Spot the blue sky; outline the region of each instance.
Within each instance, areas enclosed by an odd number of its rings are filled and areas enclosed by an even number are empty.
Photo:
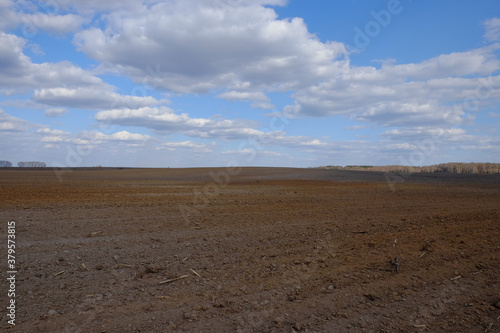
[[[74,0],[22,1],[0,0],[0,159],[13,162],[37,160],[55,167],[67,166],[190,167],[240,165],[312,167],[326,165],[387,165],[392,164],[425,165],[448,162],[500,162],[500,6],[497,1],[442,1],[390,0],[382,1],[214,0],[126,1],[92,0],[83,2]]]

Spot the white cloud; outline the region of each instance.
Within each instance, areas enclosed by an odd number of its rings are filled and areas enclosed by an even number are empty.
[[[400,143],[396,144],[389,144],[385,146],[386,149],[393,150],[413,150],[418,149],[418,146],[412,144],[406,143]]]
[[[138,141],[143,142],[148,141],[152,139],[152,137],[148,135],[144,135],[136,133],[132,133],[125,131],[121,131],[108,136],[106,137],[111,140],[122,141]]]
[[[59,15],[40,13],[34,14],[16,13],[16,20],[27,36],[35,35],[40,29],[57,35],[64,35],[71,32],[75,32],[80,29],[81,26],[88,21],[87,19],[78,15],[71,14]]]
[[[101,111],[95,115],[95,119],[106,124],[112,124],[124,126],[139,126],[148,128],[157,132],[165,134],[181,132],[187,133],[192,136],[209,137],[210,135],[203,136],[204,133],[216,132],[219,137],[224,137],[224,131],[228,131],[228,134],[232,132],[239,132],[239,136],[244,136],[244,131],[249,130],[248,126],[254,123],[249,121],[235,120],[226,120],[199,118],[191,118],[187,113],[177,114],[171,109],[167,107],[159,107],[155,108],[147,107],[136,109],[117,109]]]
[[[43,87],[47,88],[63,86],[70,88],[72,87],[93,86],[106,86],[101,79],[72,64],[67,61],[56,63],[47,63],[37,64],[33,63],[23,52],[26,42],[24,39],[11,34],[0,32],[0,88],[6,89],[11,92],[16,91],[21,93],[34,89]]]
[[[388,130],[379,135],[382,136],[380,137],[392,140],[417,141],[417,140],[430,139],[436,142],[447,140],[456,140],[459,138],[463,138],[466,132],[464,129],[458,128],[414,127],[415,128],[400,129],[396,129]]]
[[[253,156],[257,157],[258,155],[262,156],[275,157],[288,157],[289,155],[284,153],[274,152],[276,151],[260,150],[250,149],[246,148],[248,149],[234,150],[226,151],[222,152],[222,154],[227,155],[240,155]]]
[[[155,87],[179,93],[204,93],[217,89],[228,89],[229,95],[237,87],[248,86],[248,91],[277,90],[287,90],[306,85],[336,74],[343,63],[332,61],[345,55],[346,51],[342,43],[323,43],[307,31],[307,27],[302,19],[278,20],[277,15],[272,8],[262,6],[270,1],[238,1],[226,6],[223,1],[206,1],[202,3],[190,0],[155,3],[136,12],[125,13],[121,12],[108,14],[105,29],[90,28],[75,35],[75,44],[89,56],[112,68],[117,68],[137,82],[147,81]],[[262,94],[257,94],[257,102],[262,101]],[[271,1],[275,4],[283,4],[283,1]]]
[[[123,142],[144,143],[153,140],[152,136],[135,133],[131,133],[127,131],[122,131],[109,134],[97,131],[84,131],[74,134],[64,131],[45,127],[36,131],[36,133],[42,136],[41,142],[54,143],[64,143],[80,145],[86,145],[93,146],[111,142]]]
[[[53,106],[69,106],[74,108],[91,109],[96,110],[110,108],[137,108],[145,106],[151,106],[158,105],[159,101],[154,98],[149,96],[143,97],[124,95],[119,94],[112,91],[110,86],[93,86],[89,87],[81,87],[73,89],[65,88],[44,88],[35,90],[32,100],[41,104]]]
[[[56,129],[52,130],[49,128],[44,128],[37,130],[37,133],[44,134],[61,135],[68,135],[71,133]]]
[[[483,23],[485,28],[485,36],[484,34],[485,39],[489,40],[490,41],[500,41],[500,18],[492,18],[487,20],[486,19]]]
[[[46,31],[58,35],[62,35],[79,30],[81,26],[89,21],[89,18],[77,14],[67,13],[63,13],[63,9],[60,2],[54,1],[36,3],[29,1],[20,1],[2,0],[0,3],[0,29],[6,30],[20,27],[21,33],[27,37],[32,37],[42,31]]]
[[[199,143],[191,141],[185,141],[181,142],[168,142],[162,143],[160,147],[156,148],[159,150],[165,150],[188,149],[194,151],[192,152],[201,153],[209,153],[213,151],[212,147],[216,146],[215,142],[214,142],[210,144]]]
[[[110,141],[121,142],[126,142],[145,143],[153,139],[151,136],[137,133],[131,133],[127,131],[122,131],[110,134],[106,134],[102,132],[96,131],[84,131],[78,134],[76,140],[72,140],[72,142],[82,144],[100,144],[105,143]]]
[[[65,114],[68,112],[67,109],[63,108],[49,108],[45,110],[45,115],[50,118],[52,118],[60,116]]]
[[[445,54],[418,63],[398,64],[393,61],[384,61],[381,68],[351,66],[344,45],[340,43],[322,42],[308,32],[305,23],[299,18],[280,20],[272,8],[264,7],[260,1],[236,1],[227,6],[218,1],[208,1],[199,6],[194,6],[192,1],[173,1],[144,7],[137,15],[119,14],[109,16],[106,29],[90,28],[76,35],[75,44],[91,57],[132,77],[137,82],[145,81],[157,88],[180,93],[202,93],[224,89],[216,96],[231,101],[238,100],[248,102],[255,108],[269,109],[274,106],[265,93],[272,91],[294,91],[294,104],[286,106],[282,112],[289,117],[324,117],[341,114],[360,120],[386,126],[398,125],[403,126],[430,124],[452,126],[472,117],[462,108],[453,106],[473,97],[478,85],[478,76],[491,75],[500,68],[500,63],[495,54],[500,45],[492,45],[464,52]],[[489,96],[481,103],[500,99],[500,88],[494,87]],[[491,30],[496,21],[492,20],[485,25]]]
[[[311,116],[322,117],[343,114],[355,119],[385,126],[411,126],[432,125],[437,126],[445,124],[449,126],[459,124],[469,117],[466,113],[477,111],[485,105],[500,102],[500,76],[493,76],[500,67],[500,63],[494,53],[499,46],[489,46],[467,52],[444,55],[419,63],[402,65],[387,64],[378,69],[371,67],[352,67],[336,77],[297,91],[293,96],[295,100],[294,104],[285,107],[282,112],[290,117],[302,117]]]
[[[274,109],[274,104],[270,103],[270,99],[262,92],[235,91],[234,90],[228,91],[220,94],[215,97],[220,98],[230,101],[242,101],[251,102],[253,108],[268,109]]]
[[[35,64],[23,53],[23,49],[26,45],[26,41],[16,36],[0,32],[0,88],[4,94],[12,95],[25,93],[31,90],[35,90],[31,100],[42,105],[57,107],[48,112],[48,117],[59,113],[55,112],[68,107],[88,109],[99,109],[128,107],[133,108],[157,105],[162,102],[150,96],[135,96],[118,94],[115,90],[116,88],[104,82],[96,76],[66,61],[55,63],[49,63]]]
[[[260,130],[253,128],[257,124],[253,121],[221,119],[191,118],[187,113],[177,114],[172,109],[165,107],[150,108],[150,106],[138,109],[119,109],[100,111],[95,116],[96,120],[104,124],[109,124],[123,126],[138,126],[147,128],[161,134],[168,134],[181,133],[188,136],[206,139],[212,139],[237,141],[246,142],[255,142],[256,145],[263,146],[275,145],[289,147],[317,147],[326,146],[326,142],[305,136],[287,136],[285,132],[281,131],[270,131]]]
[[[4,110],[0,109],[0,132],[22,132],[26,130],[31,127],[30,123],[22,119],[15,117],[11,116],[3,111]]]

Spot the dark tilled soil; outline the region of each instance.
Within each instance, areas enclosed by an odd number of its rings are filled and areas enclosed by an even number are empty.
[[[382,173],[312,169],[259,168],[232,169],[205,169],[0,170],[1,239],[5,262],[7,258],[7,221],[16,221],[16,326],[8,326],[6,313],[8,284],[4,278],[1,328],[14,332],[500,332],[500,175],[469,176],[436,174],[386,175]]]

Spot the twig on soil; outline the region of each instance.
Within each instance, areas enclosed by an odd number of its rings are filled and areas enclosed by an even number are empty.
[[[184,275],[176,278],[163,281],[159,282],[158,284],[160,285],[169,283],[182,279],[189,277],[189,275]]]
[[[424,324],[420,325],[416,324],[412,326],[416,327],[414,328],[425,328],[428,326],[426,325],[422,325]]]
[[[484,332],[490,332],[491,329],[493,325],[493,323],[490,323],[487,328],[486,328]]]
[[[84,270],[89,271],[89,270],[85,264],[83,262],[81,265]]]
[[[64,273],[66,271],[64,270],[53,274],[54,277],[58,276]]]
[[[192,272],[197,276],[201,278],[201,277],[197,272],[192,269],[190,269],[191,271]]]
[[[395,239],[393,245],[393,247],[396,247],[397,241],[397,239]]]
[[[422,251],[424,252],[420,255],[421,259],[425,254],[426,256],[427,251]]]
[[[127,264],[123,264],[121,263],[117,265],[118,269],[120,267],[126,267],[131,268],[134,266]]]
[[[457,276],[453,278],[449,279],[452,281],[462,278],[462,276],[460,275],[458,276]]]

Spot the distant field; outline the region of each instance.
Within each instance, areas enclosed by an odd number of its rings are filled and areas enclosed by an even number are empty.
[[[279,168],[252,168],[130,169],[126,168],[62,169],[29,169],[5,168],[0,170],[2,239],[7,240],[7,220],[16,222],[16,332],[345,332],[493,332],[499,329],[500,301],[500,175],[433,173],[413,173],[392,178],[382,172],[346,170]]]

